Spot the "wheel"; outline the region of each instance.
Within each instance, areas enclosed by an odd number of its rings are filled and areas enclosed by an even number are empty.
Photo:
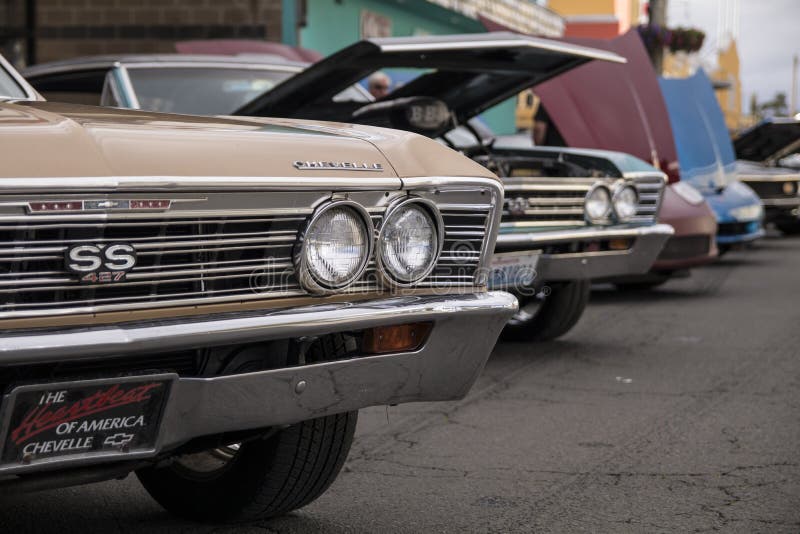
[[[282,515],[308,504],[324,493],[338,475],[350,450],[359,412],[353,411],[305,421],[279,430],[262,438],[175,457],[171,464],[161,467],[148,467],[136,471],[139,480],[152,497],[169,512],[190,520],[214,522],[236,522],[257,520]],[[318,361],[324,355],[338,355],[347,350],[343,336],[326,336],[316,341],[306,354],[307,361]]]
[[[282,430],[267,439],[248,442],[234,447],[225,447],[179,457],[171,465],[160,468],[145,468],[136,472],[139,480],[152,497],[169,512],[187,519],[212,522],[229,521],[249,521],[282,515],[308,504],[321,495],[336,478],[348,454],[356,425],[358,411],[355,411],[302,422]]]
[[[776,222],[775,225],[783,234],[790,235],[800,235],[800,222],[791,221],[789,222]]]
[[[504,339],[516,341],[545,341],[555,339],[569,331],[579,320],[589,300],[590,288],[590,280],[578,280],[551,286],[549,292],[539,292],[536,296],[521,299],[520,311],[509,321],[502,334]]]

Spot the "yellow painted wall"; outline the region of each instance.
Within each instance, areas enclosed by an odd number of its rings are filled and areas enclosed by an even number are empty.
[[[564,17],[576,15],[608,15],[615,14],[615,6],[618,0],[549,0],[548,7]]]
[[[711,78],[716,81],[729,82],[731,87],[716,90],[716,95],[725,117],[727,127],[731,130],[737,130],[745,126],[745,121],[742,112],[742,102],[741,81],[739,76],[740,68],[737,44],[732,40],[728,48],[719,52],[718,57],[718,68],[711,73]]]

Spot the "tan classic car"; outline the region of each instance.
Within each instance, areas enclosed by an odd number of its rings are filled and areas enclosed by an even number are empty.
[[[279,515],[311,502],[331,485],[348,454],[359,408],[397,403],[457,399],[465,395],[480,372],[500,331],[518,305],[506,292],[487,292],[484,268],[494,247],[503,194],[499,180],[482,166],[425,137],[381,128],[296,120],[230,119],[173,115],[45,102],[2,60],[0,71],[0,379],[3,390],[0,425],[0,483],[5,491],[26,491],[116,478],[135,471],[146,489],[169,511],[197,520],[241,520]]]

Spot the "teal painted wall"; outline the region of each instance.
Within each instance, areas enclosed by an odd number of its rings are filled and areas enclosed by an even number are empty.
[[[393,36],[411,36],[417,34],[441,35],[448,34],[484,32],[484,27],[477,21],[423,0],[308,0],[307,6],[306,25],[299,33],[299,45],[328,55],[360,39],[360,19],[362,10],[367,10],[391,19]],[[514,133],[514,121],[515,99],[511,99],[484,113],[482,117],[497,134]]]
[[[420,32],[431,34],[447,34],[481,32],[486,31],[479,22],[422,0],[308,0],[306,26],[300,30],[300,45],[327,55],[357,41],[360,37],[360,18],[362,10],[367,10],[391,19],[393,36],[410,36]]]

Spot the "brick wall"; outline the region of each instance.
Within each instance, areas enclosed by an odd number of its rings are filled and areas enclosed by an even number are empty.
[[[263,39],[281,41],[281,0],[37,0],[37,63],[85,55],[129,53],[151,53],[174,52],[174,41],[201,39]]]

